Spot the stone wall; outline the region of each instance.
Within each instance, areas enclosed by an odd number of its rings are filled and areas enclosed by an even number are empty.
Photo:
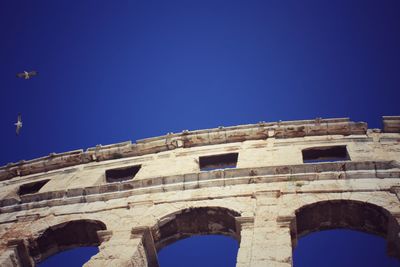
[[[84,266],[158,266],[157,251],[168,244],[185,237],[202,234],[221,234],[231,236],[240,242],[236,266],[292,266],[292,252],[300,237],[313,231],[336,228],[349,228],[383,236],[388,241],[388,255],[400,258],[399,224],[400,216],[400,117],[384,117],[384,130],[368,129],[364,122],[352,122],[347,119],[325,119],[257,124],[169,134],[165,136],[140,140],[135,145],[130,142],[51,155],[38,159],[11,164],[0,168],[0,266],[32,266],[53,254],[75,246],[98,245],[101,251]],[[209,166],[219,166],[216,170]]]

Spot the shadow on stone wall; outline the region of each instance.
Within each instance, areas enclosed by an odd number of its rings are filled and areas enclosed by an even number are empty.
[[[152,229],[152,233],[157,251],[166,246],[178,240],[196,235],[219,234],[233,237],[237,240],[241,240],[239,234],[237,233],[235,217],[241,216],[239,213],[225,208],[215,207],[202,207],[198,208],[193,208],[182,210],[178,213],[169,215],[160,220],[158,224]]]
[[[35,238],[29,240],[28,250],[30,255],[36,263],[40,262],[52,255],[65,250],[77,247],[88,246],[99,246],[101,242],[98,237],[97,231],[106,229],[105,224],[99,221],[93,220],[74,220],[49,227]]]
[[[297,210],[295,219],[291,223],[291,228],[292,248],[294,249],[297,244],[298,239],[310,233],[323,230],[336,229],[350,229],[377,235],[382,237],[387,240],[388,255],[400,259],[400,240],[399,236],[400,228],[399,224],[389,211],[383,208],[373,204],[358,201],[348,200],[333,200],[331,201],[323,201],[307,205]]]

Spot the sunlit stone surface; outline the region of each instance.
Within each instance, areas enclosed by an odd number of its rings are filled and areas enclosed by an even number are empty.
[[[384,129],[367,129],[367,124],[346,119],[324,119],[256,124],[195,131],[190,131],[130,142],[73,151],[0,167],[0,266],[32,266],[61,251],[80,246],[99,246],[99,251],[84,266],[158,266],[157,252],[178,240],[195,235],[219,234],[236,239],[239,243],[236,267],[265,266],[292,267],[292,252],[300,238],[314,231],[342,228],[357,230],[380,236],[386,240],[388,255],[400,258],[399,224],[400,218],[400,117],[384,117]]]

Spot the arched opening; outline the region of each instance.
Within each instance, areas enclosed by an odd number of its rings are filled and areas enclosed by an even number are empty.
[[[79,247],[66,250],[53,255],[40,262],[37,266],[40,267],[55,267],[53,266],[62,267],[80,267],[84,265],[88,261],[89,261],[92,256],[96,255],[99,251],[98,247]]]
[[[79,247],[97,247],[101,243],[97,234],[97,231],[106,229],[105,224],[99,221],[93,220],[73,220],[75,221],[70,221],[49,227],[35,238],[29,240],[28,248],[29,254],[35,263],[38,264],[50,256],[58,253],[64,251]]]
[[[212,267],[218,267],[222,266],[227,267],[236,267],[236,261],[239,245],[238,241],[231,237],[220,235],[202,235],[200,236],[194,236],[177,241],[165,247],[158,252],[158,261],[160,267],[168,266],[181,267],[189,266],[194,267],[201,267],[205,266]]]
[[[389,257],[386,253],[386,240],[379,236],[358,231],[343,229],[335,229],[333,230],[325,230],[308,234],[300,238],[293,255],[293,259],[294,267],[322,266],[327,267],[347,266],[355,267],[359,266],[366,267],[374,267],[378,266],[393,267],[400,267],[400,261],[393,257]]]
[[[318,237],[323,237],[325,234],[326,242],[331,242],[328,238],[330,231],[323,230],[341,229],[336,231],[336,235],[330,235],[332,242],[339,242],[336,238],[348,233],[350,239],[342,238],[343,242],[350,242],[351,236],[356,231],[374,235],[382,238],[386,240],[386,255],[400,259],[400,240],[399,236],[400,228],[398,223],[394,217],[384,208],[371,204],[357,201],[345,200],[335,200],[333,201],[324,201],[315,203],[302,207],[296,211],[296,216],[292,223],[291,227],[292,247],[295,248],[299,239],[308,235],[307,239]],[[361,243],[353,243],[353,246],[357,246]],[[367,235],[364,235],[364,240],[368,240]],[[321,232],[310,235],[310,233],[322,231]],[[315,254],[319,257],[324,257],[320,254]],[[353,230],[354,231],[345,231],[342,229]],[[303,239],[298,243],[304,243]],[[322,236],[317,236],[318,233]]]
[[[158,225],[152,229],[152,233],[156,250],[161,258],[160,266],[164,267],[162,264],[168,256],[166,253],[170,253],[169,258],[173,257],[174,253],[179,250],[181,255],[186,255],[180,257],[179,262],[175,261],[173,266],[184,266],[185,257],[189,255],[182,251],[186,250],[188,254],[192,247],[195,246],[197,254],[190,254],[203,258],[210,258],[210,250],[206,251],[213,246],[216,249],[227,250],[226,260],[222,266],[229,266],[230,261],[235,263],[240,235],[237,230],[235,217],[241,216],[236,212],[225,208],[215,207],[202,207],[200,208],[190,208],[168,216],[162,219]],[[192,262],[197,261],[191,257]]]

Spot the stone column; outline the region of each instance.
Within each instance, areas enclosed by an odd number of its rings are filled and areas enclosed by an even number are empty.
[[[254,225],[254,234],[252,247],[251,264],[248,266],[255,267],[261,267],[265,266],[272,267],[292,267],[292,248],[290,230],[290,224],[293,218],[293,217],[283,219],[278,217],[280,191],[271,191],[269,192],[256,192],[257,207]]]
[[[396,195],[400,202],[400,186],[393,186],[390,188],[390,192]]]
[[[394,218],[389,218],[388,227],[388,231],[386,239],[387,241],[387,254],[392,257],[394,257],[398,259],[400,259],[400,214],[394,214]]]
[[[157,255],[155,251],[154,244],[149,227],[142,227],[138,228],[135,228],[130,231],[98,231],[99,238],[103,241],[99,248],[100,249],[99,253],[94,256],[84,265],[85,267],[98,266],[118,266],[141,267],[158,267]]]
[[[386,237],[388,245],[387,246],[387,252],[389,256],[395,257],[400,260],[400,213],[395,213],[397,214],[390,214],[394,217],[389,218],[388,226],[388,230],[387,237]],[[396,194],[396,195],[400,203],[400,186],[394,186],[390,189],[392,193]]]
[[[9,249],[1,251],[0,252],[0,266],[9,267],[22,267],[18,254],[15,248],[9,248]]]
[[[6,249],[2,251],[0,251],[0,266],[9,267],[28,267],[33,266],[35,265],[33,260],[29,255],[27,247],[27,242],[22,239],[12,239],[8,241]]]
[[[250,266],[253,239],[254,227],[254,217],[236,217],[236,227],[240,242],[238,251],[236,267],[246,267]]]

